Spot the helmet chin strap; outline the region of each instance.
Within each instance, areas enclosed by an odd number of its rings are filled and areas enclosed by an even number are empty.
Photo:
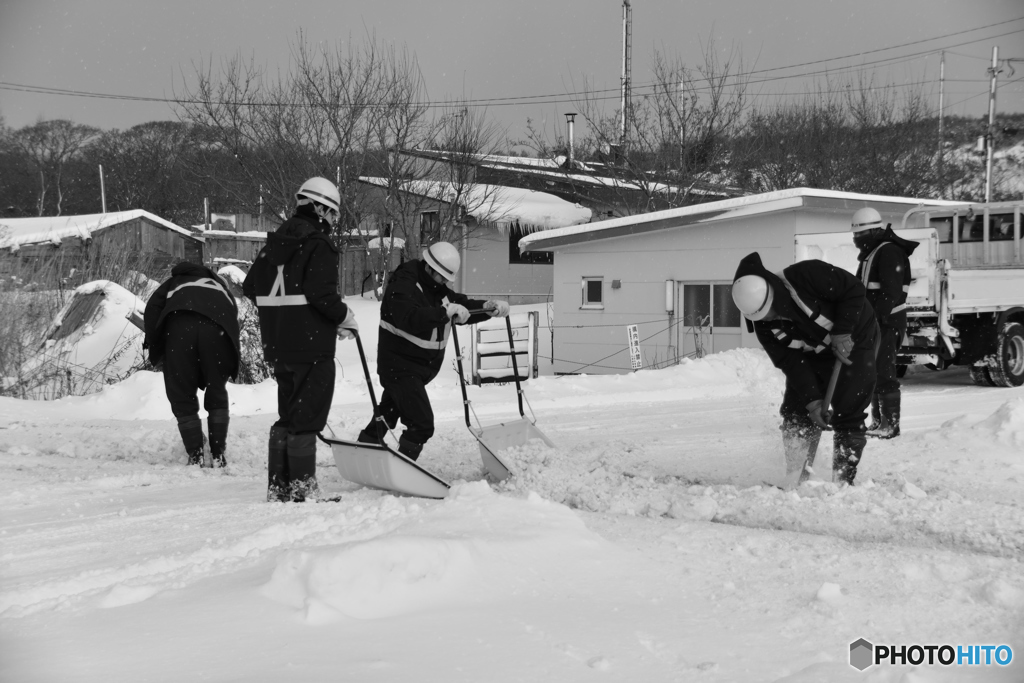
[[[330,229],[334,227],[337,221],[337,215],[332,210],[325,206],[316,202],[313,202],[313,206],[316,213],[320,220],[326,223]]]

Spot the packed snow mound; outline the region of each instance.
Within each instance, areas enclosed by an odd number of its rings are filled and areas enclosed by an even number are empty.
[[[1018,398],[1004,403],[985,419],[975,423],[967,413],[943,422],[938,430],[915,438],[922,438],[927,441],[950,441],[964,442],[976,445],[980,443],[1001,444],[1016,447],[1024,447],[1024,399]]]
[[[972,431],[980,436],[1012,446],[1024,447],[1024,397],[1004,403],[991,416],[972,427]]]
[[[775,368],[762,350],[742,348],[721,352],[698,359],[683,358],[681,364],[661,369],[643,369],[633,373],[617,375],[573,375],[571,382],[571,395],[567,396],[566,381],[559,377],[542,377],[529,382],[528,393],[531,401],[557,398],[559,405],[572,405],[573,398],[579,398],[578,403],[589,405],[621,401],[623,394],[635,398],[642,395],[645,400],[691,400],[705,398],[722,398],[751,392],[766,396],[781,396],[784,386],[784,376]]]
[[[221,268],[216,272],[227,281],[240,287],[241,287],[247,274],[242,269],[234,265],[228,265]]]
[[[269,582],[261,588],[264,596],[302,611],[307,624],[327,623],[341,618],[376,619],[440,608],[450,609],[454,603],[475,603],[514,589],[523,576],[573,573],[572,566],[584,567],[609,553],[608,544],[585,526],[582,520],[569,509],[531,494],[522,499],[496,495],[484,481],[454,486],[449,497],[414,520],[377,537],[314,550],[293,550],[282,555]]]
[[[48,338],[38,352],[22,366],[22,377],[35,377],[32,398],[51,398],[56,395],[93,393],[127,376],[132,368],[138,366],[143,359],[143,333],[128,320],[129,313],[144,311],[145,303],[126,289],[111,281],[101,280],[81,285],[53,320]]]

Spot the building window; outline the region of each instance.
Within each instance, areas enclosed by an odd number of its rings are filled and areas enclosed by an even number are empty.
[[[519,247],[519,240],[528,233],[517,224],[515,224],[509,228],[509,264],[553,264],[553,252],[531,252],[521,253]]]
[[[420,212],[420,243],[423,245],[429,245],[440,240],[441,236],[440,225],[440,220],[438,211]]]
[[[582,281],[582,304],[581,308],[590,309],[603,309],[603,277],[584,277]]]
[[[733,301],[731,293],[732,284],[686,283],[683,287],[683,308],[681,321],[684,326],[697,328],[712,327],[738,328],[741,324],[741,313]]]

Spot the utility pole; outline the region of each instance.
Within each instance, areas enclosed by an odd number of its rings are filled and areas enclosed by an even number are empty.
[[[938,174],[939,198],[943,197],[944,161],[944,132],[943,128],[944,118],[944,50],[940,54],[939,96],[938,115],[939,120],[938,125]]]
[[[991,183],[993,156],[994,151],[995,113],[997,85],[997,76],[1000,71],[998,63],[998,46],[993,46],[992,64],[989,69],[990,77],[989,118],[986,136],[986,164],[985,187],[985,202],[991,202]]]
[[[105,192],[105,187],[103,169],[102,165],[99,165],[99,174],[101,190],[101,200],[102,212],[105,214],[107,210]]]
[[[623,24],[621,94],[621,101],[620,105],[621,113],[620,145],[623,153],[625,153],[628,133],[628,120],[630,108],[631,72],[631,9],[630,0],[623,0]]]

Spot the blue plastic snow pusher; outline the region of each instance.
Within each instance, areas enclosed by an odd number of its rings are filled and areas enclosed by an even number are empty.
[[[450,485],[394,449],[383,440],[379,443],[366,443],[342,439],[326,438],[321,435],[320,439],[331,446],[337,469],[343,478],[358,484],[410,496],[438,499],[446,498],[450,489]],[[357,332],[355,336],[373,409],[374,419],[384,423],[384,419],[380,414],[360,337]]]
[[[513,474],[499,457],[499,453],[509,448],[524,445],[537,438],[552,449],[555,445],[535,426],[536,419],[526,418],[524,411],[524,394],[520,380],[510,316],[505,316],[510,353],[517,392],[520,419],[485,427],[479,425],[474,429],[470,416],[470,403],[467,394],[462,362],[462,356],[455,325],[452,325],[453,340],[456,348],[456,357],[460,383],[463,397],[465,419],[467,427],[478,443],[484,468],[493,479],[501,481]],[[471,311],[472,315],[484,311]]]

